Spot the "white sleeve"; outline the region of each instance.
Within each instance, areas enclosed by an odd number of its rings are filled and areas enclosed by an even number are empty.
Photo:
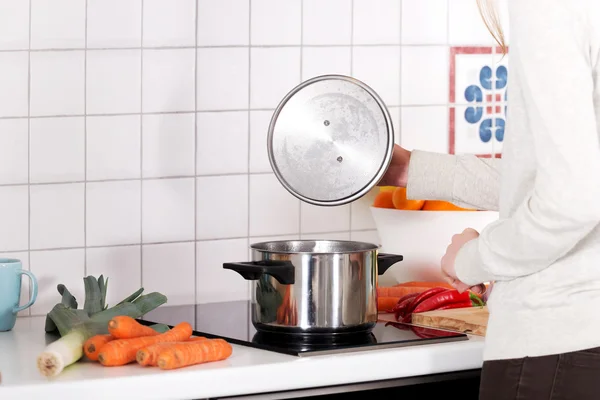
[[[501,171],[501,159],[493,158],[486,159],[477,157],[473,155],[453,155],[413,150],[408,168],[407,197],[411,199],[436,200],[444,200],[465,208],[494,211],[498,211],[498,203]]]
[[[479,238],[468,243],[459,251],[455,263],[457,278],[469,285],[496,280],[509,280],[543,270],[570,251],[600,223],[600,145],[593,98],[594,85],[588,33],[590,25],[585,16],[574,8],[583,3],[577,0],[513,0],[510,6],[511,33],[510,56],[512,83],[518,85],[509,94],[507,135],[532,135],[536,168],[535,182],[530,192],[511,216],[488,225],[480,234]],[[517,98],[523,106],[521,112],[526,118],[518,124],[511,123],[511,100]]]

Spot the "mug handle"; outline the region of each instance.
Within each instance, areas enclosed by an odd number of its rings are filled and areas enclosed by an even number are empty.
[[[31,297],[28,303],[22,306],[15,307],[13,311],[15,314],[28,308],[32,306],[36,300],[38,292],[37,280],[34,275],[30,272],[25,270],[21,270],[17,272],[22,275],[27,275],[30,280],[32,291]]]

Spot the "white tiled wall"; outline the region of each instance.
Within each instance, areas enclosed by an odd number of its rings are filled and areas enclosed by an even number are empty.
[[[0,252],[0,256],[16,256],[38,277],[41,293],[30,314],[44,314],[59,299],[55,284],[65,283],[76,296],[83,298],[83,275],[109,275],[109,303],[113,303],[142,285],[148,290],[165,292],[171,304],[242,299],[249,297],[249,285],[233,272],[222,270],[223,261],[247,261],[249,243],[276,238],[333,238],[379,241],[369,209],[373,193],[351,205],[326,209],[302,204],[284,190],[272,173],[266,154],[266,134],[270,116],[283,95],[303,80],[324,73],[350,74],[372,86],[385,100],[393,117],[397,141],[409,148],[448,151],[449,53],[451,45],[494,45],[478,15],[474,0],[0,0]]]

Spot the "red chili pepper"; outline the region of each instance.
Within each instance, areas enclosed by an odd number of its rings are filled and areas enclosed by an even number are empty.
[[[408,295],[403,297],[394,308],[392,311],[395,315],[396,320],[397,320],[402,316],[404,316],[406,309],[413,300],[419,293],[414,293],[410,295]]]
[[[437,308],[434,310],[442,310],[460,308],[466,308],[473,307],[472,300],[468,300],[464,302],[451,303]]]
[[[416,307],[421,303],[427,299],[437,294],[445,292],[451,290],[443,287],[435,287],[422,292],[417,296],[415,297],[413,301],[406,310],[406,314],[411,314]]]
[[[402,304],[406,304],[407,300],[410,300],[420,294],[417,292],[415,293],[410,293],[400,298],[394,307],[392,311],[394,312],[398,310],[401,306]]]
[[[470,302],[472,304],[482,305],[481,299],[471,292],[467,291],[460,293],[456,290],[448,290],[429,297],[414,308],[413,312],[416,313],[424,312],[436,309],[454,303],[463,303]]]

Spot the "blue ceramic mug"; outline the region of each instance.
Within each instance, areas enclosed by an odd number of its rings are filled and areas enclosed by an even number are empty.
[[[20,260],[14,259],[8,259],[0,258],[0,331],[10,331],[14,326],[16,321],[17,313],[33,305],[37,297],[38,290],[37,281],[34,275],[30,272],[22,269],[22,264]],[[21,291],[21,279],[22,275],[27,275],[31,282],[31,297],[28,303],[22,306],[19,306],[20,295]]]

